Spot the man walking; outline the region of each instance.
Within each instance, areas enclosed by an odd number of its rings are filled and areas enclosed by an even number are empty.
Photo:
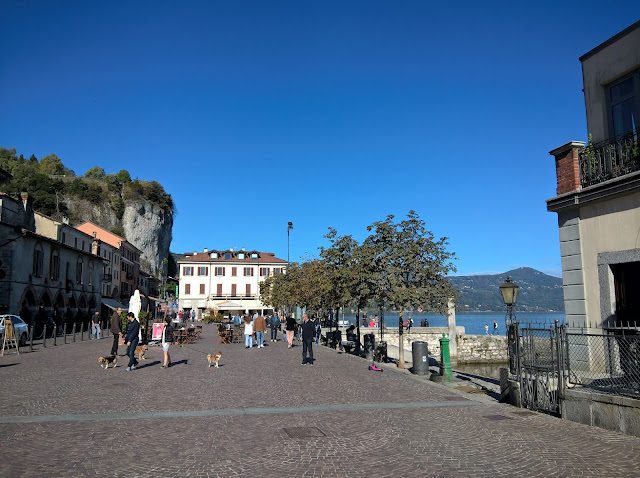
[[[277,335],[278,329],[280,326],[280,319],[278,316],[277,312],[274,312],[274,314],[270,319],[269,324],[271,332],[271,342],[277,342]]]
[[[113,343],[111,351],[111,356],[116,356],[118,351],[118,344],[121,331],[121,319],[120,314],[122,313],[122,309],[119,306],[113,313],[111,318],[110,331],[113,336]]]
[[[92,323],[91,338],[96,339],[100,339],[100,314],[98,310],[96,310],[94,315],[92,318]]]
[[[135,350],[138,344],[139,340],[140,323],[135,316],[133,312],[128,312],[127,317],[129,321],[129,326],[126,341],[129,347],[128,351],[129,353],[129,362],[128,366],[125,370],[128,372],[135,369],[136,362],[135,357]]]
[[[260,315],[254,319],[254,331],[256,335],[257,348],[264,348],[264,334],[266,331],[266,323],[265,318],[261,315]]]
[[[315,335],[315,324],[309,320],[307,313],[303,314],[302,335],[303,346],[302,357],[302,361],[301,365],[310,364],[308,365],[313,366],[313,352],[312,348],[313,342]]]

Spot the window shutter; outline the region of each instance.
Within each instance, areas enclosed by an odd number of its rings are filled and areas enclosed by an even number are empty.
[[[183,275],[186,275],[186,267],[183,267]]]
[[[205,294],[205,286],[204,284],[200,284],[200,293],[201,295]]]
[[[205,267],[205,276],[208,276],[208,267]]]
[[[222,270],[223,274],[221,275],[225,276],[225,267],[223,267]]]

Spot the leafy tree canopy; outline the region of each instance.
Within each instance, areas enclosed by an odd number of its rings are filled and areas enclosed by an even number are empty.
[[[90,169],[86,172],[84,176],[87,178],[94,179],[98,179],[100,180],[105,179],[106,175],[105,170],[102,168],[98,166],[94,166],[94,167]]]

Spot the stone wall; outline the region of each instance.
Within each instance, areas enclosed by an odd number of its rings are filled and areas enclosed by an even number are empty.
[[[479,335],[465,335],[464,327],[456,326],[457,356],[451,355],[451,361],[459,363],[504,363],[508,362],[507,349],[507,338],[503,336]],[[410,333],[403,333],[404,350],[411,350],[413,341],[423,341],[427,342],[430,356],[438,360],[440,356],[440,344],[439,340],[445,333],[448,338],[448,327],[435,327],[419,328],[413,327]],[[398,329],[385,329],[384,338],[388,345],[398,346]],[[360,328],[361,334],[372,332],[376,334],[376,344],[379,340],[380,329],[372,329]]]

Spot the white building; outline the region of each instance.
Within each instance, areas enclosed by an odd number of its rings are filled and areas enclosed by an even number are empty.
[[[184,310],[197,309],[199,318],[205,309],[217,309],[223,312],[230,311],[246,312],[257,311],[263,313],[270,309],[260,302],[259,285],[267,276],[285,273],[287,261],[276,257],[274,253],[242,250],[236,252],[232,249],[219,251],[213,250],[209,251],[205,248],[204,252],[186,253],[183,258],[177,261],[179,272],[179,308]]]

